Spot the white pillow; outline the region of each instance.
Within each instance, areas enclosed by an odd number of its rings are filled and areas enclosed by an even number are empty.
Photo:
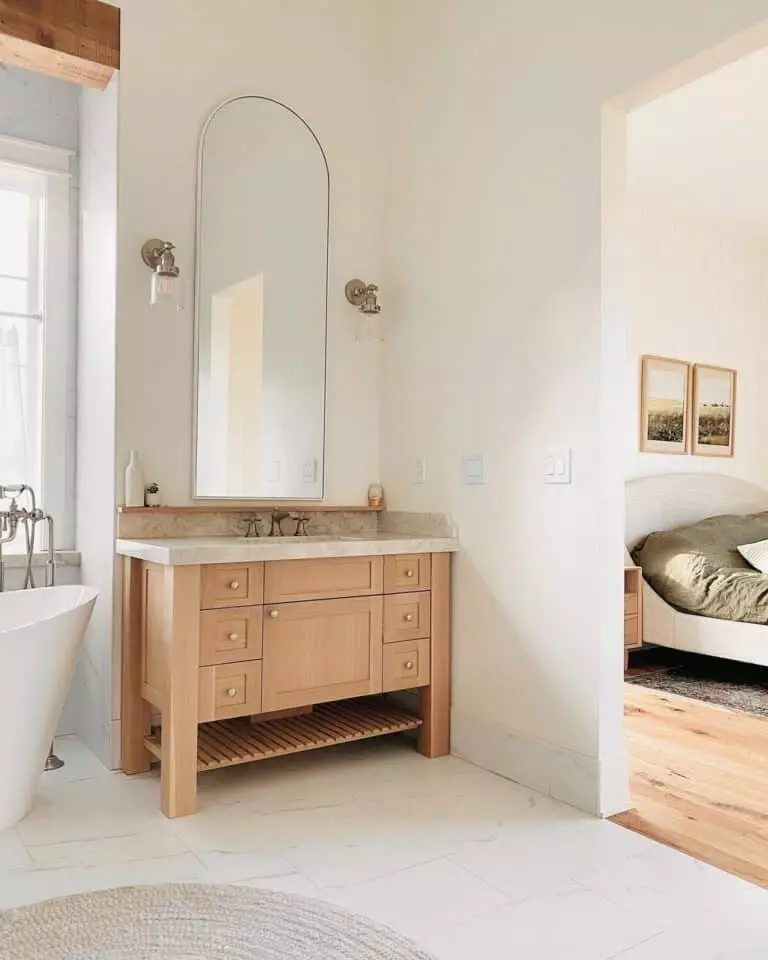
[[[768,540],[763,540],[754,543],[738,546],[737,550],[748,563],[762,573],[768,573]]]

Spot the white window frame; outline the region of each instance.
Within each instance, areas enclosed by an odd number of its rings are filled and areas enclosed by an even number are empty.
[[[41,175],[45,202],[44,246],[38,257],[46,276],[37,313],[41,315],[43,384],[41,394],[41,489],[37,491],[39,505],[55,519],[55,549],[73,549],[75,545],[76,387],[77,199],[76,157],[72,151],[0,135],[0,164]],[[27,478],[0,478],[0,482],[16,482]]]

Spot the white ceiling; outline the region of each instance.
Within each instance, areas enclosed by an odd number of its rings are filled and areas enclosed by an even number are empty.
[[[630,189],[664,194],[681,208],[695,210],[703,216],[768,230],[768,49],[764,49],[634,111],[628,119],[628,185]]]

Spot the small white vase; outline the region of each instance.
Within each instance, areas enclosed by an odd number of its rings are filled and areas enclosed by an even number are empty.
[[[131,450],[129,462],[125,474],[125,506],[130,507],[144,507],[144,495],[145,489],[143,472],[137,450]]]

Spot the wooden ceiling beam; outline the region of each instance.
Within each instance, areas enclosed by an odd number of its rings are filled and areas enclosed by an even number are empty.
[[[32,70],[100,89],[105,89],[114,71],[120,67],[120,9],[99,0],[0,0],[0,60]]]

